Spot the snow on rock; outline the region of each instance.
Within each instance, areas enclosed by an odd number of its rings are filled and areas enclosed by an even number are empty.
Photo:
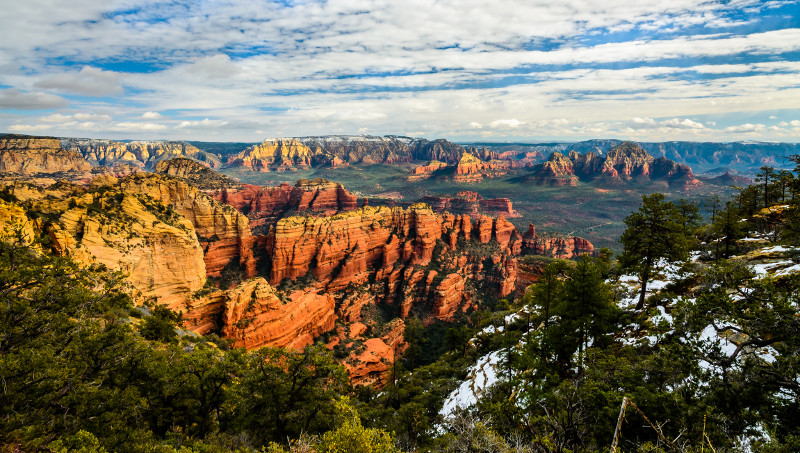
[[[452,416],[458,408],[465,409],[475,405],[478,399],[484,391],[496,383],[499,379],[497,372],[499,364],[505,357],[507,352],[506,350],[499,350],[490,353],[480,358],[468,371],[467,379],[455,390],[446,399],[439,413],[446,419]]]

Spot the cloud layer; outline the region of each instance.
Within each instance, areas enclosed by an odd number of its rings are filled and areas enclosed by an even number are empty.
[[[649,140],[800,140],[800,94],[800,3],[790,0],[640,0],[636,2],[603,0],[526,1],[432,0],[222,1],[185,2],[122,0],[116,2],[33,0],[8,5],[0,23],[5,31],[0,52],[0,131],[122,138],[174,138],[212,140],[258,140],[265,136],[345,133],[404,134],[465,140],[575,140],[599,136]],[[77,115],[97,115],[92,120],[80,120]]]

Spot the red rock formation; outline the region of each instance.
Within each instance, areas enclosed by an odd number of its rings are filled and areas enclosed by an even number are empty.
[[[446,276],[436,288],[434,295],[434,301],[433,312],[436,317],[443,320],[451,320],[453,316],[461,305],[468,299],[469,295],[465,293],[465,282],[463,277],[457,273],[453,273]]]
[[[230,157],[227,162],[229,166],[241,166],[257,171],[267,172],[277,170],[284,170],[297,167],[304,168],[330,162],[333,156],[320,149],[311,149],[298,139],[283,139],[267,140],[260,144],[249,147],[238,154]]]
[[[404,349],[403,337],[404,323],[399,319],[392,322],[387,326],[388,332],[380,338],[372,338],[365,341],[362,349],[356,351],[344,362],[350,377],[351,384],[355,386],[369,386],[380,389],[386,384],[391,376],[391,368],[396,358],[400,356]]]
[[[358,209],[358,201],[356,196],[352,195],[340,184],[321,179],[312,180],[300,179],[293,188],[287,184],[271,187],[264,187],[244,184],[241,190],[222,189],[214,192],[213,197],[220,202],[227,203],[248,216],[250,223],[253,228],[268,224],[272,224],[288,212],[298,212],[303,211],[308,214],[332,215],[342,211]]]
[[[568,259],[580,256],[582,254],[587,253],[591,254],[594,250],[594,246],[588,240],[578,237],[545,237],[536,235],[534,224],[530,224],[528,230],[522,239],[521,249],[523,253],[535,255],[550,256],[561,259]]]
[[[522,243],[513,226],[503,218],[495,219],[483,215],[474,225],[468,216],[437,215],[424,205],[415,205],[410,208],[369,207],[325,218],[295,217],[280,219],[266,241],[266,254],[271,257],[270,281],[275,284],[287,278],[292,279],[312,274],[319,287],[337,293],[352,285],[367,285],[372,289],[361,295],[345,291],[341,308],[344,319],[359,321],[361,310],[366,304],[379,302],[398,303],[401,316],[407,316],[412,306],[430,295],[431,300],[442,281],[435,271],[424,272],[416,265],[426,265],[433,259],[446,261],[442,266],[461,276],[464,282],[489,279],[503,296],[513,291],[515,274],[513,253],[519,252]],[[465,254],[458,249],[459,238],[487,244],[492,238],[496,239],[501,253],[489,268],[484,267],[484,257]],[[445,318],[452,315],[454,299],[446,298],[448,302],[437,309],[437,316]],[[435,247],[443,247],[442,251],[434,253]],[[450,253],[454,258],[442,256]]]
[[[234,339],[234,345],[250,349],[266,345],[299,349],[313,342],[317,336],[332,329],[336,320],[334,299],[328,294],[317,294],[312,292],[296,291],[290,294],[288,301],[280,299],[274,289],[261,277],[243,283],[227,294],[223,316],[222,332],[225,337]]]
[[[279,293],[262,278],[255,278],[244,282],[229,291],[219,291],[203,300],[191,302],[184,316],[184,326],[203,334],[217,329],[227,338],[234,340],[233,346],[251,349],[264,346],[286,347],[300,349],[313,342],[317,336],[332,329],[337,318],[334,312],[334,299],[328,294],[317,294],[312,291],[294,291],[287,297]]]
[[[210,167],[218,168],[220,163],[216,155],[204,152],[194,146],[184,142],[168,141],[144,141],[120,142],[109,140],[79,139],[68,139],[63,141],[65,147],[80,154],[93,165],[101,165],[111,167],[119,165],[131,165],[141,168],[152,169],[158,162],[177,157],[189,157],[196,160],[201,160]]]
[[[670,187],[680,188],[684,190],[699,187],[703,183],[695,177],[690,167],[686,165],[680,164],[663,157],[654,160],[652,167],[653,179],[663,179],[667,181]]]
[[[702,184],[694,176],[688,166],[678,164],[663,157],[655,159],[639,146],[631,142],[624,142],[612,149],[604,156],[594,151],[582,155],[572,150],[567,157],[554,151],[545,163],[535,166],[530,180],[536,184],[543,184],[553,186],[576,185],[578,179],[609,184],[621,184],[629,182],[646,183],[653,181],[666,181],[669,185],[684,188],[692,188]]]
[[[539,184],[553,186],[576,186],[578,178],[575,175],[573,161],[560,153],[554,151],[547,161],[535,168],[534,175],[532,179],[534,183]]]
[[[486,177],[493,177],[506,175],[511,166],[509,161],[494,160],[484,161],[476,157],[469,153],[464,153],[456,166],[453,181],[458,182],[474,182],[479,181]]]
[[[407,179],[410,181],[415,181],[429,178],[434,172],[447,166],[446,162],[436,161],[431,161],[427,164],[418,166],[413,169],[411,173]]]
[[[483,199],[478,193],[470,191],[460,191],[453,197],[424,196],[420,201],[429,205],[436,212],[449,212],[455,214],[465,214],[475,218],[479,217],[481,210],[493,215],[502,215],[506,217],[519,217],[519,214],[513,210],[512,202],[507,198]]]

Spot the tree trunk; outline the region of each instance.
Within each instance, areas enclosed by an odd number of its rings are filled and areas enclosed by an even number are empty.
[[[636,306],[636,309],[639,310],[643,309],[645,301],[647,284],[649,279],[649,277],[644,277],[642,280],[640,295],[639,300]]]

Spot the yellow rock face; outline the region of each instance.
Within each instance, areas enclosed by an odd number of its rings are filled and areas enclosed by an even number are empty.
[[[33,240],[35,235],[33,224],[26,215],[24,210],[16,204],[10,203],[0,200],[0,239],[13,240],[17,239],[26,244],[30,244]]]
[[[329,161],[332,157],[320,149],[312,149],[296,139],[279,139],[277,140],[268,140],[258,145],[251,146],[229,160],[229,162],[258,170],[267,170],[271,167],[282,167],[297,166],[304,167],[311,166],[313,160],[317,157],[324,157]]]
[[[50,224],[47,232],[57,253],[83,263],[101,263],[113,270],[119,270],[128,275],[128,280],[143,298],[167,305],[174,309],[181,309],[194,292],[202,288],[205,283],[205,269],[202,250],[196,238],[193,226],[188,220],[177,216],[170,218],[158,212],[157,208],[145,205],[141,197],[117,191],[112,191],[101,194],[88,194],[70,199],[69,208]],[[38,206],[45,211],[48,206]]]
[[[72,172],[87,172],[91,171],[91,165],[76,152],[63,149],[59,139],[10,135],[0,138],[0,172],[6,172],[27,175],[41,173]]]
[[[246,268],[246,274],[252,277],[255,273],[255,261],[252,254],[252,247],[254,240],[250,231],[248,219],[230,206],[218,202],[197,188],[180,179],[166,176],[143,173],[128,176],[120,181],[120,186],[124,192],[146,195],[166,206],[172,206],[176,213],[184,217],[190,222],[198,236],[205,253],[206,270],[209,276],[217,276],[228,263],[235,259]]]

